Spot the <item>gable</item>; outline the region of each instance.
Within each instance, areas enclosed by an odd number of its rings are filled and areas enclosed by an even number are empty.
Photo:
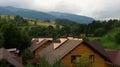
[[[71,51],[66,55],[63,57],[63,58],[69,54],[74,55],[79,55],[86,54],[91,55],[96,54],[100,56],[101,57],[98,53],[97,53],[91,48],[84,43],[80,43],[78,46]]]
[[[70,52],[65,56],[60,60],[62,60],[62,64],[66,67],[72,67],[71,57],[74,56],[81,56],[85,54],[89,55],[89,56],[93,55],[94,57],[94,63],[96,64],[93,64],[97,67],[101,66],[99,67],[105,67],[105,63],[106,61],[102,56],[97,53],[91,48],[84,43],[82,43],[80,44]]]
[[[103,60],[108,60],[109,61],[109,59],[107,58],[107,54],[105,53],[104,49],[101,47],[101,45],[99,44],[98,43],[96,44],[96,42],[91,43],[91,42],[84,42],[82,40],[68,40],[56,49],[55,50],[53,49],[53,45],[50,45],[51,47],[48,46],[47,48],[44,49],[39,53],[40,56],[43,57],[43,56],[46,57],[46,59],[50,64],[54,64],[54,63],[56,60],[60,60],[63,59],[65,56],[72,52],[72,51],[78,51],[79,53],[76,53],[76,54],[79,54],[80,52],[79,51],[81,51],[81,54],[83,51],[84,53],[86,52],[86,53],[88,52],[91,51],[90,53],[93,53],[94,54],[94,53],[102,58]],[[80,47],[83,43],[84,47],[81,48]],[[79,50],[76,50],[77,48],[79,48]],[[84,51],[87,50],[87,51]],[[98,49],[98,48],[100,48]],[[74,52],[73,53],[74,53]]]

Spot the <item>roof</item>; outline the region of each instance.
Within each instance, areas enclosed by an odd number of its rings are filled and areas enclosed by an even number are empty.
[[[100,55],[105,59],[106,59],[106,60],[111,62],[111,61],[106,52],[99,41],[86,41],[85,43],[96,52]]]
[[[39,62],[39,60],[34,58],[32,59],[27,60],[27,63],[30,64],[35,64]]]
[[[4,59],[14,66],[17,67],[23,67],[22,62],[20,58],[12,54],[5,49],[4,48],[0,48],[0,60]]]
[[[39,43],[37,44],[32,44],[29,48],[31,52],[32,50],[32,52],[44,44],[48,41],[50,41],[45,39],[43,40]]]
[[[9,49],[5,49],[8,51],[17,51],[17,49],[16,48],[13,48]]]
[[[120,51],[114,50],[106,50],[107,53],[110,59],[112,60],[113,64],[120,65]]]
[[[81,40],[68,40],[64,43],[58,48],[54,50],[53,48],[53,44],[50,45],[46,48],[41,51],[40,54],[41,57],[46,57],[46,59],[51,65],[55,63],[56,60],[60,60],[61,59],[74,49],[79,45],[82,43],[85,43],[91,48],[101,55],[102,55],[102,58],[103,56],[106,60],[107,56],[107,55],[104,50],[100,45],[98,42],[84,42]],[[108,58],[107,60],[109,60]]]
[[[62,44],[64,45],[62,45],[58,48],[54,50],[53,45],[53,44],[49,46],[41,52],[40,51],[40,56],[43,57],[45,56],[47,60],[51,65],[54,64],[55,61],[61,59],[68,53],[83,41],[75,40],[69,40],[64,43]],[[74,46],[73,47],[73,45],[74,45]]]

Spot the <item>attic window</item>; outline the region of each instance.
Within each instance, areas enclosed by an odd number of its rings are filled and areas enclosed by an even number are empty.
[[[73,55],[75,56],[71,56],[71,63],[79,63],[80,61],[80,59],[81,55]]]
[[[90,55],[89,58],[91,62],[94,62],[94,55]]]

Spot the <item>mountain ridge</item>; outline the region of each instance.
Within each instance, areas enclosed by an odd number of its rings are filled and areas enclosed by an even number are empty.
[[[16,16],[14,15],[19,15],[23,17],[36,19],[44,21],[45,20],[55,21],[57,19],[66,19],[77,22],[78,23],[89,23],[93,21],[94,19],[90,17],[78,15],[67,13],[53,12],[45,12],[33,10],[21,8],[12,7],[10,6],[5,6],[7,7],[0,6],[0,14],[3,15],[11,15]]]
[[[49,14],[50,14],[57,17],[58,18],[62,19],[66,19],[77,22],[78,23],[88,23],[93,21],[94,19],[90,17],[79,15],[68,13],[55,12],[49,12]],[[86,20],[86,18],[87,18],[87,19]]]

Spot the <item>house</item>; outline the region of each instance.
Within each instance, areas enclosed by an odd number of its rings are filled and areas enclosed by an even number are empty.
[[[40,59],[39,52],[45,48],[52,43],[52,38],[35,38],[33,39],[32,40],[32,45],[29,47],[30,51],[34,53],[35,59],[39,60]]]
[[[107,53],[109,57],[112,61],[112,64],[108,64],[112,67],[120,67],[120,51],[116,50],[106,49],[105,50]]]
[[[21,58],[18,57],[11,53],[5,49],[4,48],[0,48],[0,60],[4,60],[8,62],[10,65],[9,67],[23,67],[22,61]]]
[[[90,58],[91,61],[92,59],[92,63],[93,63],[95,67],[107,67],[108,63],[107,65],[107,62],[111,63],[111,61],[108,56],[104,49],[99,42],[96,41],[90,42],[83,41],[82,39],[78,39],[70,37],[68,37],[67,40],[66,39],[63,43],[59,44],[60,45],[56,47],[58,48],[55,48],[56,44],[53,43],[45,48],[39,52],[39,56],[41,57],[45,57],[46,59],[51,65],[55,63],[57,59],[58,60],[61,60],[61,62],[64,66],[65,67],[74,67],[74,64],[76,64],[71,61],[76,60],[78,59],[76,58],[80,58],[82,54],[88,54]]]
[[[18,48],[9,48],[11,49],[6,49],[7,51],[17,56],[18,56],[19,52],[20,51],[16,49]]]

